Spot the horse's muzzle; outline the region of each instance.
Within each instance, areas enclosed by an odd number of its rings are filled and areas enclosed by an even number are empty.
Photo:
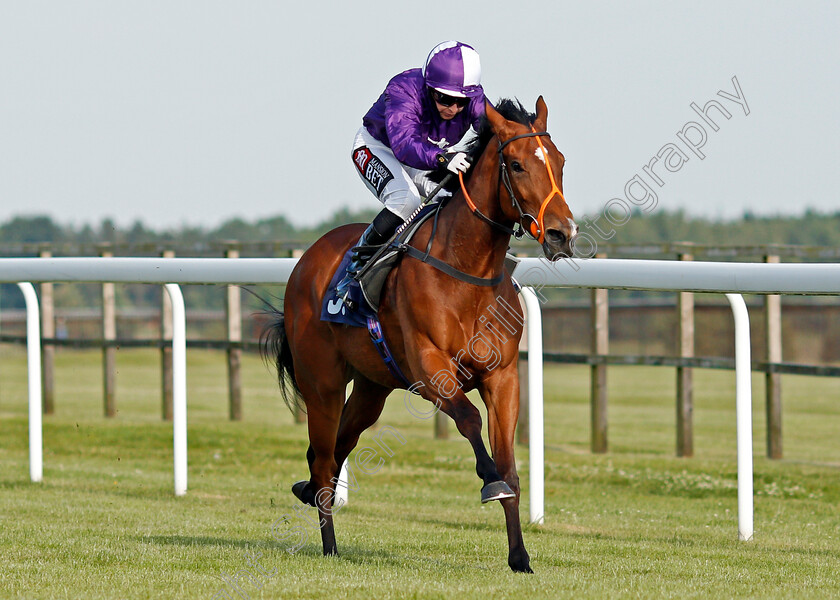
[[[546,230],[544,241],[542,245],[544,254],[549,260],[554,261],[564,258],[572,257],[573,251],[573,243],[578,231],[578,227],[572,221],[570,224],[561,228],[550,228]]]

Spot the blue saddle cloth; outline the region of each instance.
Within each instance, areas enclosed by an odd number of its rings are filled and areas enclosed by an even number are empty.
[[[357,281],[352,282],[349,291],[349,299],[355,303],[356,308],[352,310],[345,306],[343,299],[337,297],[335,288],[344,276],[351,259],[352,247],[346,253],[332,278],[322,303],[321,320],[357,327],[368,328],[368,318],[376,318],[376,313],[367,302]]]
[[[352,248],[346,253],[331,280],[322,305],[321,320],[357,327],[362,327],[367,329],[374,345],[383,361],[389,370],[407,389],[411,386],[395,361],[386,341],[376,312],[366,300],[358,282],[353,281],[349,290],[349,298],[355,303],[356,309],[352,310],[345,306],[343,299],[336,297],[335,288],[341,280],[351,259]]]

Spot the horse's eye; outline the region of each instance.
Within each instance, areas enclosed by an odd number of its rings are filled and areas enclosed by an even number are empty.
[[[513,172],[524,172],[524,168],[522,166],[518,161],[515,161],[511,163],[511,168]]]

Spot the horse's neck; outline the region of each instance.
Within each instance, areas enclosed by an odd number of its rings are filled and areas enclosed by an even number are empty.
[[[500,231],[472,212],[460,191],[449,203],[439,225],[439,230],[434,243],[444,260],[473,275],[490,278],[499,275],[503,267],[505,254],[510,240],[510,235]],[[505,222],[499,203],[498,163],[485,153],[475,165],[476,172],[470,177],[467,192],[479,211],[496,222]]]

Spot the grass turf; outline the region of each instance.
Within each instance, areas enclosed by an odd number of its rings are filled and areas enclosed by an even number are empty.
[[[118,417],[102,418],[100,353],[59,351],[56,365],[57,413],[44,420],[44,482],[35,485],[28,480],[25,355],[19,349],[3,347],[0,360],[0,598],[212,598],[223,589],[232,598],[445,598],[698,597],[827,598],[840,596],[840,497],[839,380],[784,377],[784,461],[764,460],[763,379],[754,380],[755,540],[738,542],[733,372],[695,371],[695,459],[675,459],[674,374],[670,368],[610,367],[610,453],[589,454],[588,369],[574,366],[546,367],[546,523],[523,527],[535,574],[530,577],[509,572],[503,516],[499,503],[481,505],[471,449],[450,424],[450,440],[432,440],[432,423],[413,417],[395,392],[380,422],[396,428],[406,444],[393,441],[378,473],[356,473],[358,488],[336,518],[340,557],[320,557],[320,532],[300,519],[314,519],[314,510],[299,505],[288,490],[292,482],[306,477],[306,427],[295,424],[279,399],[273,378],[255,357],[244,357],[244,421],[227,421],[224,354],[210,351],[189,352],[189,493],[183,498],[172,496],[172,425],[160,421],[159,360],[151,350],[121,350],[118,354]],[[528,520],[527,447],[516,448],[524,490],[521,513]],[[297,526],[306,539],[299,551],[271,537]],[[374,447],[372,431],[364,435],[359,445]],[[239,595],[228,582],[238,576]]]

